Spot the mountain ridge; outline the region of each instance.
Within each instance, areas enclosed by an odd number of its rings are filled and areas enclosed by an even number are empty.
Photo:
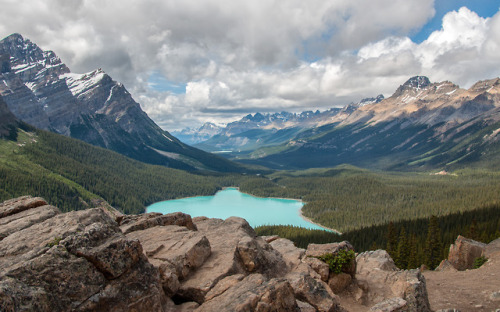
[[[247,170],[241,166],[184,144],[168,132],[163,130],[151,120],[122,84],[115,81],[101,69],[82,74],[73,74],[54,52],[42,50],[28,39],[24,39],[20,34],[13,34],[0,41],[0,58],[2,62],[2,71],[0,75],[0,92],[12,113],[21,120],[38,128],[77,138],[97,146],[105,147],[141,161],[187,170],[205,170],[241,172]]]

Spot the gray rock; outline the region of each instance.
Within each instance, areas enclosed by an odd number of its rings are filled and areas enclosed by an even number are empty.
[[[316,272],[321,276],[321,280],[325,281],[323,282],[328,282],[328,281],[330,274],[330,270],[328,264],[316,258],[312,257],[304,257],[302,261],[307,264]]]
[[[446,259],[443,259],[440,264],[435,270],[436,271],[457,271],[453,265]]]
[[[405,311],[407,303],[404,299],[397,297],[394,298],[391,298],[383,301],[377,304],[370,308],[370,311],[377,312],[396,312]]]
[[[492,300],[496,301],[500,301],[500,291],[496,291],[498,292],[493,292],[490,296],[489,298]]]
[[[167,226],[158,226],[131,232],[127,234],[127,238],[132,239],[136,239],[140,241],[150,262],[159,269],[163,287],[166,293],[171,296],[175,294],[180,286],[180,281],[184,280],[190,273],[200,267],[211,254],[211,249],[210,244],[206,237],[197,231],[192,231],[182,226],[171,225]]]
[[[474,264],[474,260],[482,255],[485,250],[486,244],[475,241],[464,237],[459,235],[456,240],[454,244],[450,245],[450,250],[449,252],[448,261],[452,264],[454,268],[460,271],[468,269],[472,269]]]
[[[271,247],[280,253],[286,263],[288,269],[291,270],[300,264],[305,254],[305,250],[301,248],[297,248],[292,241],[282,238],[274,240],[270,243]]]
[[[11,234],[29,227],[33,225],[44,221],[60,213],[56,207],[48,205],[44,205],[38,207],[25,210],[19,212],[2,218],[0,218],[0,240],[1,240]]]
[[[367,304],[374,304],[397,297],[405,300],[407,304],[404,311],[430,311],[425,279],[419,270],[398,270],[394,265],[394,263],[385,250],[378,250],[358,254],[357,259],[356,283],[363,292],[359,297],[359,300]]]
[[[98,310],[115,311],[162,311],[167,301],[160,280],[159,272],[147,260],[138,241],[127,239],[121,232],[116,223],[100,208],[59,214],[10,234],[0,242],[0,311],[94,311]],[[22,215],[39,208],[20,211],[17,215]],[[16,216],[12,213],[8,218]]]
[[[182,282],[177,294],[183,300],[201,303],[205,300],[205,296],[219,281],[227,276],[237,274],[262,273],[269,277],[277,276],[284,272],[286,266],[280,254],[272,249],[263,239],[257,237],[254,231],[243,218],[232,217],[225,220],[202,218],[194,218],[193,221],[197,227],[199,232],[206,236],[210,243],[211,249],[211,255],[200,267]]]
[[[144,230],[152,227],[161,226],[171,225],[184,226],[189,229],[196,231],[197,229],[193,223],[190,215],[185,214],[180,212],[177,212],[164,215],[160,213],[144,213],[146,214],[127,216],[119,217],[118,220],[121,229],[124,234],[127,234],[135,231]]]
[[[0,204],[0,219],[23,211],[41,206],[47,205],[47,202],[43,199],[39,197],[25,196],[5,201]]]
[[[332,291],[336,294],[338,294],[345,290],[351,283],[352,282],[352,278],[349,274],[341,272],[342,273],[337,274],[331,273],[328,281],[328,285]]]
[[[303,272],[291,272],[286,277],[293,289],[297,299],[308,303],[314,307],[318,311],[336,311],[340,310],[340,305],[337,297],[333,293],[325,282],[314,278],[310,275]]]
[[[252,274],[243,279],[242,281],[231,287],[221,294],[202,304],[197,310],[201,312],[222,312],[226,311],[230,312],[245,311],[300,311],[298,306],[295,300],[293,290],[288,282],[282,279],[278,279],[274,278],[269,280],[264,276],[259,274]]]

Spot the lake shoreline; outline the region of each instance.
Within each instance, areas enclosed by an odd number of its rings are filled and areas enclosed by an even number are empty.
[[[222,189],[217,191],[214,195],[210,195],[192,196],[161,201],[154,203],[145,208],[145,212],[148,213],[148,207],[157,203],[170,201],[175,200],[179,200],[190,199],[200,197],[207,197],[214,196],[218,193],[225,190],[236,190],[241,193],[254,198],[261,199],[274,199],[290,201],[299,202],[302,204],[302,207],[298,209],[298,215],[302,220],[321,228],[316,230],[324,230],[332,232],[336,234],[341,235],[339,231],[322,225],[317,223],[306,217],[302,213],[302,208],[305,203],[300,199],[291,198],[273,197],[260,197],[249,193],[241,192],[239,187],[233,186],[228,187],[222,187]],[[281,225],[279,224],[271,224],[274,225]]]
[[[309,218],[303,215],[302,210],[300,207],[299,211],[299,215],[302,219],[306,221],[322,228],[326,230],[330,231],[339,235],[342,235],[342,233],[336,229],[330,228],[315,222]],[[241,192],[239,187],[223,187],[222,190],[229,189],[235,189],[239,191],[244,194],[258,198],[268,198],[277,199],[300,201],[304,206],[306,204],[300,199],[289,198],[273,197],[261,197],[251,194],[243,192]]]

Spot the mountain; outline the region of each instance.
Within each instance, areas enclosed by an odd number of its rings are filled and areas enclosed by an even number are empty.
[[[185,143],[191,145],[205,141],[218,134],[222,131],[222,127],[210,122],[207,122],[198,128],[186,128],[179,131],[173,131],[172,134],[180,140]]]
[[[427,77],[417,76],[410,79],[398,88],[391,97],[378,102],[344,108],[344,113],[338,113],[330,119],[330,123],[305,130],[287,142],[271,148],[261,148],[253,152],[244,161],[276,168],[297,168],[326,167],[347,163],[369,168],[388,169],[430,168],[451,166],[478,162],[489,165],[500,166],[500,78],[477,82],[468,91],[450,82],[431,83]]]
[[[0,138],[6,138],[14,141],[17,137],[17,129],[21,124],[19,121],[12,113],[8,108],[7,105],[0,95]]]
[[[239,120],[230,123],[213,135],[208,137],[204,135],[205,141],[194,142],[194,146],[203,150],[212,152],[221,151],[232,151],[233,153],[244,153],[264,147],[276,146],[285,143],[294,138],[306,129],[309,129],[332,123],[335,119],[350,113],[359,107],[373,103],[377,103],[384,99],[383,94],[376,97],[363,99],[358,103],[352,103],[343,108],[332,108],[326,111],[305,111],[301,113],[293,113],[284,111],[277,113],[268,113],[264,114],[260,113],[250,114]]]
[[[202,169],[220,171],[245,171],[241,166],[184,144],[169,133],[163,130],[151,120],[122,84],[115,81],[100,68],[85,74],[73,74],[54,52],[41,50],[37,45],[16,33],[0,41],[0,93],[14,115],[21,120],[36,127],[79,139],[94,145],[104,147],[144,162],[189,170]]]

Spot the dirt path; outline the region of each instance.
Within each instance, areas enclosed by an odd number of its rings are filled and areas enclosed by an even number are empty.
[[[500,251],[495,251],[489,258],[491,259],[481,267],[475,270],[460,271],[446,271],[442,272],[430,271],[425,271],[424,274],[427,284],[427,288],[431,309],[435,310],[455,308],[462,312],[475,311],[495,311],[500,308]],[[497,293],[497,295],[492,294]]]

